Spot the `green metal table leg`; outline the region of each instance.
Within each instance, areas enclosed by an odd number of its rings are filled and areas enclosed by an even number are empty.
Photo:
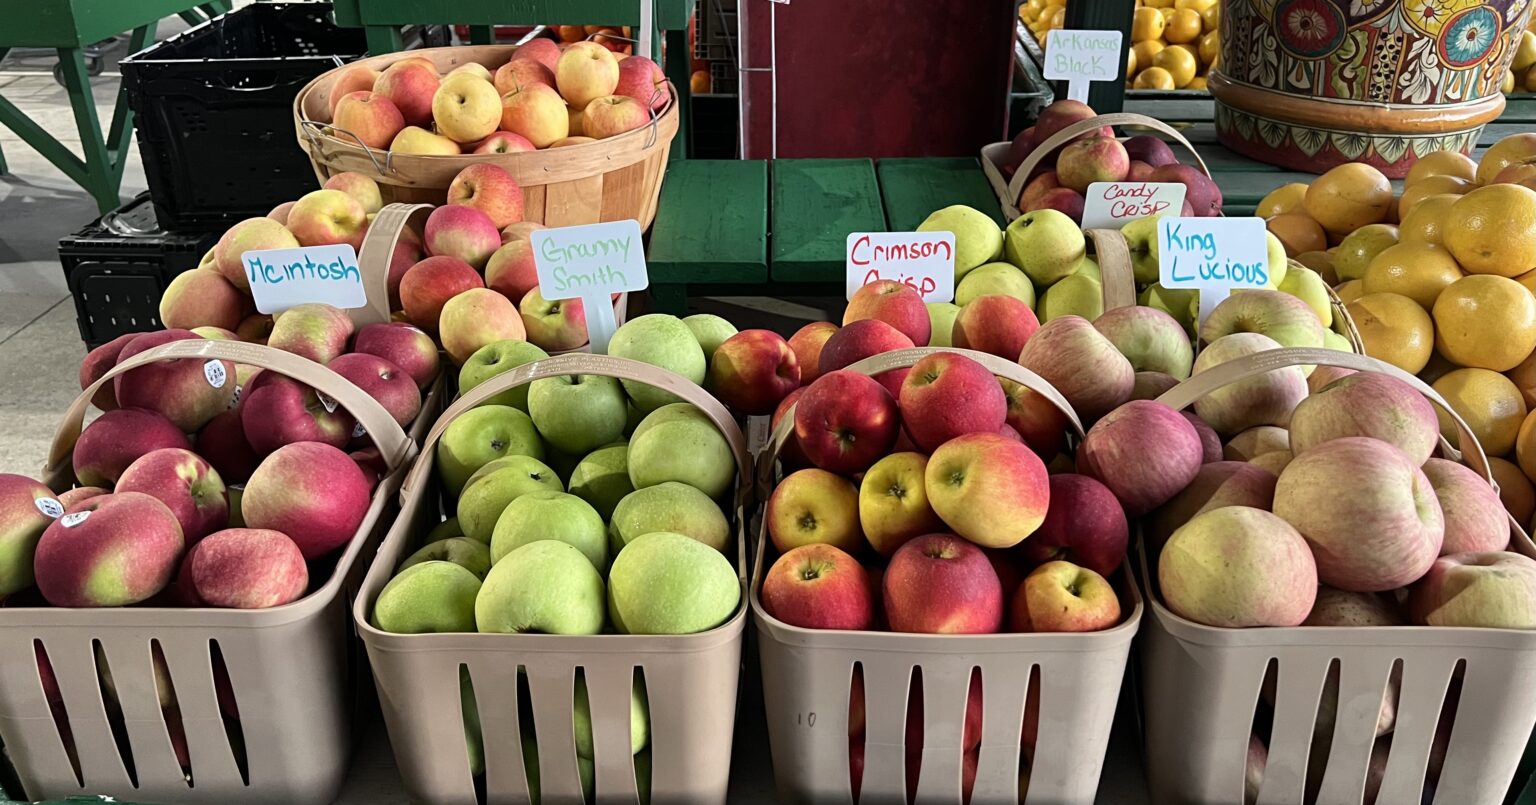
[[[687,159],[690,155],[689,142],[691,130],[691,99],[690,84],[692,59],[688,48],[686,29],[666,32],[666,54],[664,72],[677,89],[679,106],[679,130],[671,145],[670,158],[674,160]]]
[[[114,179],[115,172],[104,141],[81,49],[77,48],[59,48],[57,52],[66,90],[69,96],[81,142],[85,165],[85,174],[81,183],[97,202],[99,209],[103,214],[119,206],[118,184]]]
[[[122,174],[126,164],[128,152],[131,147],[133,134],[133,113],[127,102],[127,93],[119,92],[105,141],[110,162],[112,192],[115,196],[120,187]],[[134,30],[130,36],[129,53],[136,53],[144,49],[154,38],[157,22],[152,22]]]
[[[0,147],[0,175],[4,175],[8,174],[8,167],[4,157],[3,147]],[[9,47],[0,47],[0,60],[2,62],[10,49]]]
[[[374,56],[401,51],[405,46],[399,29],[393,26],[373,25],[364,26],[369,54]]]
[[[471,44],[478,45],[494,44],[494,28],[490,25],[471,25],[469,29]]]
[[[178,16],[190,26],[196,26],[205,22],[210,18],[205,16],[198,10],[191,9],[180,12]]]

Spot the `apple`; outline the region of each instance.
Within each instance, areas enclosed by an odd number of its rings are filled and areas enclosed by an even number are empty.
[[[568,136],[559,141],[562,145],[570,140],[580,138],[584,135],[583,127],[585,119],[584,109],[567,106],[568,126]],[[550,147],[555,147],[553,143]]]
[[[637,490],[669,481],[676,481],[693,486],[713,499],[720,499],[732,488],[737,470],[734,456],[726,439],[702,411],[689,403],[675,403],[660,407],[648,414],[636,427],[630,439],[628,462],[631,483]]]
[[[362,90],[346,94],[337,101],[333,116],[334,136],[348,142],[356,142],[371,149],[386,149],[406,124],[402,111],[387,97],[377,92]]]
[[[475,352],[461,367],[458,378],[458,392],[461,397],[480,384],[500,374],[535,361],[547,359],[550,355],[536,345],[520,340],[504,340],[485,345]],[[514,407],[526,413],[529,385],[524,383],[490,397],[483,405],[501,405]]]
[[[522,87],[539,84],[553,88],[555,84],[554,71],[533,59],[513,59],[496,70],[492,78],[493,84],[497,92],[503,96]]]
[[[1220,187],[1196,167],[1174,163],[1154,167],[1150,178],[1152,182],[1185,184],[1186,190],[1186,201],[1190,206],[1193,217],[1211,217],[1221,214],[1223,199]]]
[[[1283,450],[1266,453],[1251,460],[1252,464],[1265,469],[1277,475],[1285,469],[1294,457],[1290,450]]]
[[[437,348],[431,337],[418,327],[404,322],[388,322],[365,325],[354,335],[352,348],[354,352],[376,356],[385,360],[402,370],[420,390],[426,390],[439,374],[440,362]]]
[[[461,73],[467,73],[473,75],[482,80],[490,81],[493,79],[493,75],[489,69],[483,65],[475,62],[467,62],[450,70],[447,74],[450,75]]]
[[[83,391],[102,377],[115,366],[124,347],[141,333],[134,332],[122,335],[90,351],[81,364],[78,375],[80,389]],[[112,410],[118,407],[113,389],[115,383],[109,382],[102,385],[93,396],[91,402],[97,409],[104,412]]]
[[[1224,447],[1219,436],[1211,426],[1193,412],[1186,410],[1180,412],[1195,428],[1201,440],[1203,449],[1203,464],[1222,460],[1224,456]]]
[[[769,415],[783,398],[800,385],[800,371],[796,355],[784,338],[769,330],[751,329],[730,336],[712,353],[706,378],[706,387],[721,400],[737,412],[748,415]]]
[[[1276,475],[1268,470],[1247,462],[1219,460],[1202,465],[1195,477],[1185,488],[1153,512],[1144,525],[1151,549],[1159,550],[1173,532],[1197,515],[1209,510],[1234,505],[1269,510],[1273,503]]]
[[[1510,542],[1509,522],[1498,497],[1498,491],[1474,471],[1456,462],[1439,458],[1428,458],[1421,467],[1432,487],[1441,509],[1445,525],[1445,534],[1440,554],[1482,553],[1506,550]]]
[[[354,325],[350,317],[343,311],[330,305],[318,303],[304,303],[289,308],[276,316],[267,345],[299,356],[326,366],[343,354],[352,335]]]
[[[385,68],[373,86],[373,92],[389,100],[398,108],[405,123],[414,126],[428,126],[433,120],[433,98],[442,83],[437,71],[429,62],[407,59],[392,64]]]
[[[210,326],[233,330],[245,316],[250,300],[216,270],[199,268],[178,274],[164,290],[158,308],[160,320],[165,327],[175,329],[188,329],[201,326]]]
[[[1193,426],[1175,410],[1155,401],[1131,401],[1112,411],[1088,430],[1078,451],[1078,471],[1100,481],[1112,491],[1130,516],[1139,517],[1172,499],[1197,476],[1203,461],[1203,446]]]
[[[1178,160],[1172,149],[1164,140],[1152,135],[1136,135],[1122,142],[1129,159],[1140,161],[1150,167],[1159,167],[1170,164],[1176,164]]]
[[[478,350],[486,345],[505,340],[526,338],[526,333],[521,315],[515,306],[505,297],[493,290],[485,288],[472,288],[452,297],[443,305],[438,328],[444,349],[456,364],[463,364]]]
[[[477,578],[483,579],[488,572],[492,563],[489,549],[485,544],[463,536],[456,536],[429,542],[400,563],[396,573],[403,572],[406,568],[429,561],[445,561],[460,565],[475,574]]]
[[[1015,594],[1011,604],[1009,628],[1017,632],[1080,632],[1099,631],[1113,627],[1120,621],[1121,611],[1117,594],[1108,581],[1099,573],[1066,561],[1057,560],[1045,563],[1031,572]]]
[[[368,483],[362,472],[347,454],[331,446],[313,442],[301,442],[280,447],[265,459],[246,484],[240,500],[240,512],[247,527],[275,530],[289,536],[309,560],[317,559],[346,545],[356,534],[371,506]]]
[[[1307,542],[1289,523],[1274,514],[1246,506],[1228,506],[1203,512],[1175,531],[1161,551],[1157,572],[1160,592],[1169,609],[1182,617],[1209,626],[1233,628],[1260,626],[1297,626],[1305,620],[1315,601],[1318,582],[1317,568]]]
[[[1064,129],[1076,123],[1097,117],[1097,113],[1085,103],[1063,98],[1052,103],[1042,110],[1036,121],[1033,142],[1037,147]],[[1096,136],[1112,136],[1112,129],[1106,126],[1086,132],[1073,140]]]
[[[236,335],[238,339],[245,342],[266,345],[275,322],[273,316],[265,314],[253,314],[243,319],[236,329]]]
[[[399,634],[476,632],[476,603],[483,586],[480,577],[459,564],[438,560],[424,562],[401,568],[380,592],[373,606],[372,624],[382,631]]]
[[[403,370],[386,359],[360,352],[343,355],[330,362],[329,368],[347,380],[381,404],[401,427],[406,427],[414,420],[421,409],[421,396],[414,380]]]
[[[545,148],[571,136],[570,116],[565,101],[558,92],[545,84],[532,83],[517,86],[503,95],[500,124],[503,129],[521,136],[538,148]]]
[[[505,405],[485,404],[467,411],[446,426],[436,448],[436,467],[444,489],[451,495],[458,496],[472,475],[495,459],[511,456],[526,456],[540,461],[545,456],[544,447],[530,417],[522,411]]]
[[[424,236],[428,251],[435,256],[452,256],[477,269],[485,268],[492,254],[502,247],[500,230],[490,216],[479,208],[457,204],[451,204],[434,209],[427,218]]]
[[[1178,380],[1172,376],[1161,372],[1137,371],[1131,399],[1136,400],[1155,400],[1179,384]]]
[[[600,375],[566,375],[535,380],[528,387],[528,411],[541,436],[549,446],[568,454],[583,455],[597,448],[621,439],[627,401],[620,384],[616,378]]]
[[[538,286],[536,266],[530,241],[525,238],[510,241],[497,248],[485,265],[485,284],[510,299],[522,300]]]
[[[121,408],[141,408],[162,414],[183,432],[195,431],[215,416],[230,407],[235,395],[235,365],[229,361],[194,358],[181,358],[153,362],[119,375],[114,379],[114,396]],[[164,330],[142,334],[125,344],[119,356],[119,364],[140,353],[173,341],[204,340],[187,330]]]
[[[1304,536],[1316,556],[1318,575],[1323,583],[1343,590],[1363,592],[1385,591],[1406,585],[1424,575],[1440,552],[1446,526],[1430,481],[1412,459],[1391,444],[1366,437],[1349,436],[1327,441],[1297,456],[1281,472],[1276,486],[1273,510]]]
[[[490,541],[490,553],[493,566],[511,552],[525,545],[542,540],[553,540],[569,544],[578,549],[598,571],[606,571],[609,562],[607,533],[601,515],[587,502],[571,494],[553,491],[535,491],[520,495],[509,502],[496,522]]]
[[[532,232],[548,228],[542,224],[531,221],[521,221],[505,227],[502,231],[503,245],[520,240],[526,241],[530,240]]]
[[[475,145],[471,152],[475,154],[503,154],[527,152],[537,150],[532,142],[522,135],[507,131],[496,131]]]
[[[794,428],[796,440],[806,457],[819,468],[835,472],[853,473],[867,468],[890,451],[900,426],[896,401],[880,383],[865,375],[846,370],[838,370],[823,375],[810,385],[794,409]]]
[[[399,287],[405,273],[412,267],[426,257],[425,248],[418,233],[412,227],[405,227],[401,231],[392,251],[387,281],[387,287],[391,311],[402,309],[399,291]]]
[[[608,610],[614,626],[620,634],[693,634],[711,630],[726,622],[740,605],[741,583],[731,562],[719,551],[683,535],[666,532],[655,532],[639,536],[627,544],[614,561],[609,573]]]
[[[700,345],[708,361],[712,367],[715,353],[725,341],[738,333],[737,328],[722,317],[711,314],[695,314],[682,319]]]
[[[777,458],[782,468],[786,471],[810,466],[810,460],[806,458],[795,437],[792,418],[791,417],[788,432],[777,454]],[[808,388],[803,386],[785,397],[776,408],[770,419],[770,436],[778,431],[780,424],[798,402]],[[766,444],[763,449],[769,449]]]
[[[1028,340],[1018,359],[1019,363],[1051,383],[1068,401],[1085,422],[1093,421],[1130,398],[1135,382],[1135,369],[1110,341],[1097,331],[1091,323],[1081,317],[1068,315],[1056,318],[1045,324]]]
[[[949,440],[934,451],[925,470],[925,488],[934,512],[960,536],[983,547],[1004,548],[1013,546],[1032,534],[1044,520],[1049,501],[1049,485],[1046,471],[1041,459],[1025,445],[994,433],[971,433]]]
[[[51,522],[37,540],[33,563],[37,587],[46,602],[58,607],[82,607],[125,606],[143,602],[161,592],[172,581],[185,544],[180,526],[172,512],[161,501],[140,492],[127,491],[94,497],[78,504],[76,510]]]
[[[1322,347],[1324,327],[1310,307],[1298,298],[1281,291],[1259,289],[1232,294],[1215,307],[1200,328],[1201,339],[1207,343],[1213,343],[1223,336],[1235,333],[1261,333],[1285,347]]]
[[[229,520],[229,508],[225,485],[219,474],[207,461],[188,450],[177,448],[163,448],[148,453],[134,461],[122,474],[114,488],[115,492],[138,492],[146,494],[164,503],[179,523],[184,540],[189,545],[224,527]]]
[[[14,474],[0,474],[0,595],[9,596],[32,586],[34,581],[34,554],[40,537],[59,515],[67,511],[69,506],[93,496],[77,494],[67,501],[62,496],[56,500],[48,487],[30,478]]]
[[[246,390],[239,408],[242,426],[247,443],[258,453],[264,455],[286,445],[302,442],[317,442],[340,448],[350,442],[356,422],[352,415],[328,398],[324,398],[315,390],[293,379],[271,372],[263,372]]]
[[[1400,449],[1417,464],[1422,465],[1438,447],[1440,430],[1435,410],[1430,402],[1406,383],[1381,374],[1358,373],[1343,378],[1302,399],[1292,414],[1290,424],[1289,449],[1299,456],[1320,443],[1346,436],[1366,436],[1382,440]]]
[[[579,767],[582,760],[590,760],[594,753],[593,720],[585,679],[578,676],[574,691],[573,728]],[[646,748],[650,738],[649,707],[644,681],[637,676],[632,684],[629,701],[628,728],[630,735],[630,749],[632,756],[642,753]],[[586,770],[589,766],[580,769],[584,791],[593,791],[593,774]],[[638,769],[642,762],[637,756],[634,763]]]
[[[1007,399],[996,377],[978,362],[961,354],[942,352],[925,356],[916,363],[900,388],[899,403],[906,431],[919,448],[931,453],[951,439],[970,433],[996,433],[1006,425]]]
[[[527,633],[588,635],[601,633],[604,623],[604,584],[599,572],[582,552],[572,545],[555,540],[543,540],[524,545],[508,553],[493,565],[474,601],[475,626],[481,633]]]
[[[810,544],[793,549],[778,558],[764,577],[760,594],[764,610],[771,616],[792,626],[815,629],[869,630],[874,624],[874,597],[865,571],[852,556],[833,546],[824,544]]]
[[[1008,262],[1020,268],[1037,286],[1045,287],[1073,273],[1085,255],[1086,243],[1082,231],[1072,218],[1054,209],[1044,209],[1026,213],[1008,225],[1004,239],[1004,253]]]
[[[473,207],[486,214],[492,222],[496,229],[500,230],[522,219],[524,212],[524,195],[521,186],[505,169],[491,163],[476,163],[460,171],[450,183],[447,194],[448,204]],[[495,249],[500,247],[500,237],[498,231]]]
[[[952,336],[955,321],[962,309],[957,305],[947,302],[933,302],[925,304],[929,315],[931,333],[929,346],[936,347],[947,347],[954,346]]]
[[[1007,400],[1007,415],[1006,424],[1020,436],[1025,444],[1046,460],[1053,458],[1062,452],[1066,446],[1067,417],[1046,398],[1029,388],[1010,380],[999,378],[1000,384]]]
[[[1520,629],[1536,629],[1536,561],[1515,552],[1460,553],[1438,558],[1424,575],[1410,589],[1408,607],[1411,619],[1416,625]]]
[[[842,369],[865,358],[891,351],[912,348],[915,344],[908,336],[885,322],[873,319],[864,319],[847,324],[833,332],[823,344],[818,360],[818,373],[822,375]],[[922,313],[926,319],[926,308]]]
[[[1029,338],[1039,329],[1040,323],[1028,305],[1016,298],[1004,295],[980,296],[959,310],[951,329],[950,340],[954,346],[993,354],[1011,361],[1017,360]]]
[[[986,634],[998,632],[1002,626],[1004,610],[1001,583],[986,556],[979,548],[953,535],[933,534],[912,540],[899,548],[891,558],[883,579],[883,601],[886,620],[892,632],[943,634]]]
[[[434,256],[420,262],[407,271],[401,281],[400,292],[404,312],[412,323],[431,334],[438,331],[442,311],[448,301],[470,290],[484,287],[480,276],[471,265],[458,257],[446,256]]]
[[[467,481],[457,504],[458,519],[465,536],[488,545],[492,542],[497,524],[509,505],[522,496],[539,492],[565,492],[559,477],[549,466],[538,460],[524,455],[508,455],[486,464]]]
[[[1223,450],[1223,457],[1228,460],[1237,461],[1249,461],[1272,452],[1291,451],[1290,432],[1284,428],[1267,425],[1261,425],[1242,431],[1234,436],[1228,441]]]
[[[339,190],[351,196],[361,204],[367,214],[374,214],[382,210],[383,202],[380,188],[375,180],[361,173],[348,171],[333,175],[321,186],[325,189]]]
[[[584,107],[581,128],[584,135],[598,140],[610,138],[640,128],[650,121],[650,114],[643,102],[624,95],[610,95],[594,99]]]
[[[552,40],[544,38],[534,38],[520,45],[512,52],[511,60],[532,59],[542,64],[552,71],[555,69],[562,51],[559,46]]]
[[[1085,208],[1086,200],[1083,193],[1064,187],[1059,187],[1045,192],[1036,199],[1025,211],[1026,213],[1043,210],[1049,210],[1062,213],[1075,222],[1081,220]]]
[[[931,333],[931,325],[926,307],[920,294],[911,287],[892,280],[878,280],[860,287],[850,299],[843,318],[844,328],[856,321],[875,320],[888,324],[910,340],[913,345],[928,346]]]
[[[796,356],[801,375],[802,385],[808,385],[816,380],[822,373],[819,367],[821,354],[826,343],[839,328],[835,323],[822,321],[808,324],[802,327],[788,339],[788,344]]]
[[[928,460],[921,452],[898,452],[880,459],[864,475],[858,490],[858,522],[868,543],[883,556],[889,557],[904,544],[922,535],[941,532],[943,524],[930,505],[925,485],[925,476]]]
[[[615,95],[631,97],[652,111],[659,111],[665,107],[670,98],[665,74],[655,62],[643,56],[636,56],[618,61],[618,81],[613,92]]]
[[[617,87],[620,75],[618,61],[612,52],[595,43],[584,41],[571,44],[560,57],[555,68],[556,84],[560,95],[574,107],[584,109],[594,99],[612,95]]]
[[[1231,383],[1211,392],[1194,403],[1195,412],[1222,436],[1229,437],[1249,428],[1261,425],[1288,425],[1293,409],[1307,396],[1306,378],[1301,367],[1291,366],[1270,371],[1264,374]],[[1216,339],[1198,354],[1192,372],[1197,374],[1230,360],[1265,351],[1280,348],[1280,344],[1267,336],[1257,333],[1236,333]]]
[[[547,300],[536,285],[522,299],[518,306],[528,341],[542,348],[557,352],[577,349],[588,342],[584,305],[581,299]]]
[[[329,119],[334,120],[336,107],[341,98],[350,93],[360,91],[370,91],[374,89],[381,72],[361,65],[354,64],[343,68],[338,72],[328,91],[328,105]]]
[[[682,534],[723,552],[730,547],[731,530],[729,523],[719,506],[705,494],[685,483],[665,482],[626,493],[613,509],[608,530],[609,543],[615,554],[631,541],[644,534],[660,531]],[[580,495],[573,475],[571,492]]]
[[[618,506],[626,496],[635,491],[628,477],[627,456],[628,446],[626,441],[605,446],[589,453],[579,461],[568,476],[568,491],[592,505],[607,523],[611,520]],[[675,484],[700,495],[696,490],[681,484]],[[659,530],[679,530],[675,528]]]
[[[1056,162],[1059,183],[1064,187],[1073,190],[1080,194],[1086,193],[1089,185],[1095,182],[1117,182],[1125,180],[1129,169],[1129,156],[1124,146],[1115,137],[1095,136],[1073,141],[1063,148]]]
[[[389,145],[389,150],[398,154],[429,156],[457,156],[464,152],[460,144],[447,137],[416,126],[406,126],[397,133]]]
[[[460,144],[478,142],[498,129],[502,112],[501,96],[491,82],[470,74],[451,74],[443,80],[432,97],[431,112],[436,131]]]
[[[1403,625],[1405,621],[1395,604],[1390,598],[1374,593],[1363,593],[1344,591],[1325,586],[1320,586],[1312,609],[1303,625],[1324,627],[1389,626]]]
[[[287,227],[302,246],[349,245],[356,251],[360,251],[368,225],[367,211],[352,195],[333,189],[321,189],[309,193],[297,200],[289,215]]]
[[[827,544],[851,553],[857,552],[863,543],[861,523],[862,494],[849,481],[833,473],[814,468],[796,471],[783,479],[770,496],[764,515],[774,547],[781,553],[809,544]]]
[[[1050,506],[1039,529],[1019,546],[1019,554],[1033,566],[1061,560],[1073,563],[1102,576],[1111,576],[1125,560],[1129,538],[1129,527],[1125,513],[1118,500],[1107,486],[1086,475],[1063,473],[1048,477]]]
[[[1194,357],[1191,341],[1182,325],[1170,315],[1154,308],[1137,305],[1116,308],[1105,311],[1093,322],[1093,326],[1113,344],[1138,372],[1149,371],[1161,372],[1179,380],[1187,379],[1191,373]]]
[[[662,314],[647,314],[631,320],[618,327],[609,343],[608,354],[642,362],[674,372],[701,386],[706,378],[707,358],[692,332],[678,317]],[[678,401],[676,395],[636,381],[624,380],[624,388],[637,408],[645,413]]]
[[[229,528],[213,532],[190,548],[182,564],[181,574],[189,581],[193,593],[201,604],[214,607],[249,609],[269,608],[289,603],[302,597],[308,588],[309,576],[303,555],[296,544],[285,535],[277,531],[245,528]]]
[[[183,431],[157,412],[133,408],[123,408],[106,412],[86,426],[76,444],[73,453],[73,470],[77,480],[86,486],[111,486],[117,482],[124,470],[140,457],[161,448],[189,449],[191,445]]]

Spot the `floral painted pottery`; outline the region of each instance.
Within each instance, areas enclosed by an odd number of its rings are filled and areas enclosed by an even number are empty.
[[[1499,116],[1505,104],[1500,88],[1532,9],[1530,0],[1222,0],[1220,61],[1208,79],[1215,100],[1215,120],[1220,140],[1232,150],[1271,164],[1318,173],[1351,160],[1372,164],[1391,177],[1402,177],[1419,157],[1438,150],[1471,151],[1484,125]]]

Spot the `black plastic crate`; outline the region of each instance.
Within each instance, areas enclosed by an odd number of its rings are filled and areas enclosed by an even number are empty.
[[[59,257],[75,305],[81,337],[91,349],[126,333],[161,329],[157,310],[164,290],[178,273],[195,268],[202,257],[217,241],[221,233],[168,233],[160,230],[149,194],[145,193],[59,242]]]
[[[317,181],[309,159],[296,142],[291,106],[298,91],[315,77],[367,52],[363,30],[339,27],[330,22],[332,5],[328,2],[254,3],[216,18],[127,58],[120,64],[124,89],[136,117],[138,142],[159,222],[170,231],[219,231],[240,220],[266,214],[272,207],[316,189]]]

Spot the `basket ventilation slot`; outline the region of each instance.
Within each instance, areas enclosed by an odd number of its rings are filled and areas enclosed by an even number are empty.
[[[190,761],[190,749],[179,702],[160,641],[151,639],[151,649],[152,667],[157,694],[163,694],[163,698],[159,701],[160,709],[168,740],[177,763],[188,786],[193,787],[193,776]]]
[[[866,734],[866,702],[862,663],[856,661],[852,668],[849,691],[849,704],[848,715],[850,784],[853,802],[858,803],[863,777]]]
[[[34,650],[40,683],[63,748],[70,764],[77,785],[83,788],[84,784],[78,752],[71,727],[65,702],[58,684],[51,661],[41,640],[34,639]]]
[[[210,658],[216,696],[229,746],[241,777],[242,785],[250,786],[249,764],[238,705],[230,676],[218,640],[210,640]]]
[[[108,661],[101,641],[93,639],[92,643],[95,660],[96,673],[99,690],[110,730],[132,787],[138,789],[138,777],[124,716]]]
[[[906,804],[910,805],[914,802],[921,777],[923,738],[923,707],[922,668],[918,666],[914,667],[909,685],[905,734],[907,741],[904,746],[904,770],[906,786]],[[916,737],[916,746],[911,742]]]

